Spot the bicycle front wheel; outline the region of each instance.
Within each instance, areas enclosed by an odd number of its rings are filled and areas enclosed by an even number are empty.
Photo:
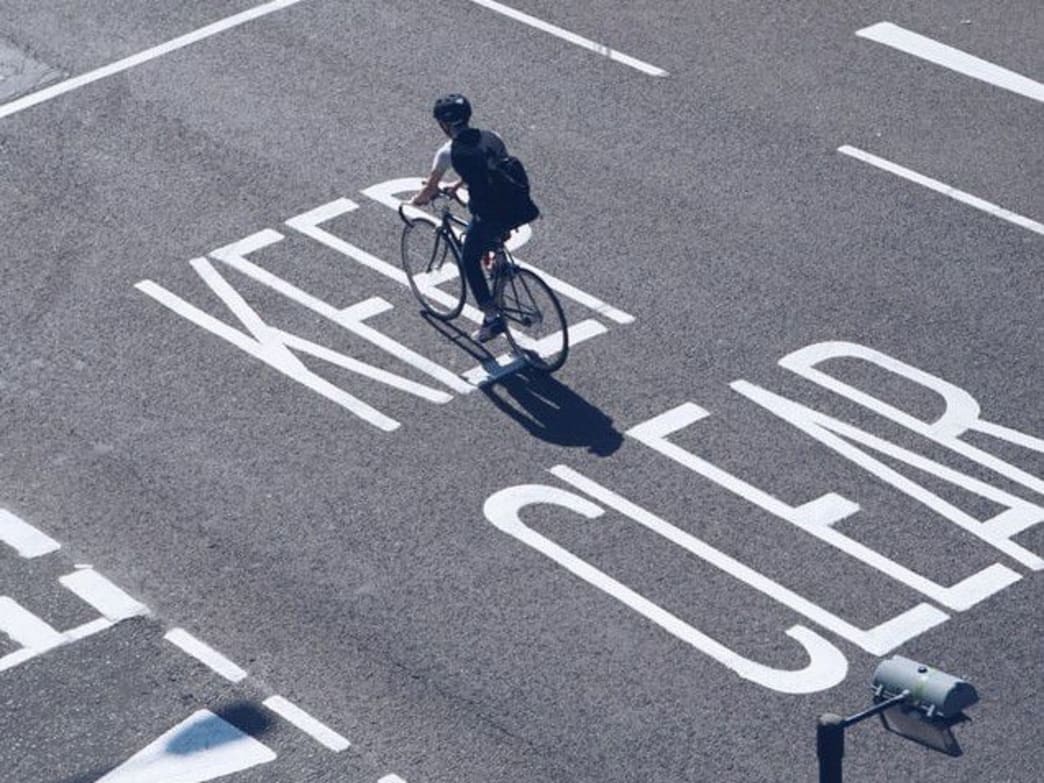
[[[513,349],[533,368],[552,373],[563,365],[568,353],[568,334],[566,320],[561,306],[556,296],[543,280],[532,271],[517,266],[505,272],[497,293],[497,302],[507,325],[506,336]]]
[[[412,290],[418,301],[429,314],[442,320],[451,320],[459,315],[465,303],[465,281],[461,271],[461,261],[456,247],[439,231],[437,226],[426,220],[418,219],[406,225],[403,231],[401,243],[402,264]]]

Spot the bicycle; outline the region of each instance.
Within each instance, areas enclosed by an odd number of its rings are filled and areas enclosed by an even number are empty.
[[[505,335],[514,352],[533,368],[546,372],[554,372],[564,364],[569,349],[567,325],[561,305],[551,288],[533,271],[518,264],[506,247],[502,238],[492,248],[492,264],[486,268],[494,301],[506,323]],[[438,221],[425,217],[408,218],[401,203],[397,211],[405,224],[401,241],[402,264],[413,293],[426,312],[441,321],[449,321],[459,316],[464,307],[467,289],[462,267],[462,235],[468,224],[451,211],[451,202],[464,203],[451,191],[441,189],[431,202],[437,209]]]

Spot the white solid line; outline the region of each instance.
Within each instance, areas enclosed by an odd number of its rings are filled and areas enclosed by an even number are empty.
[[[392,774],[382,777],[377,783],[406,783],[406,781],[396,775]]]
[[[67,631],[63,634],[66,639],[70,641],[77,641],[113,627],[113,622],[103,617],[101,617]]]
[[[488,360],[462,374],[465,379],[476,388],[495,381],[520,369],[526,365],[525,359],[511,352],[506,352],[492,360]],[[568,341],[571,348],[587,340],[607,332],[606,327],[595,319],[587,319],[575,325],[567,325]],[[546,355],[554,348],[550,348],[560,338],[556,332],[536,342],[522,338],[523,347],[533,350],[542,355]]]
[[[107,619],[116,622],[150,612],[147,607],[133,598],[106,578],[91,568],[79,570],[58,579],[61,584],[98,610]]]
[[[583,37],[492,0],[469,0],[474,3],[545,32],[638,70],[648,75],[663,77],[669,75],[667,71],[638,59],[612,49],[607,46]]]
[[[9,597],[0,595],[0,632],[6,635],[17,644],[28,649],[40,651],[58,646],[65,642],[64,637],[47,623]]]
[[[856,35],[891,47],[971,77],[1014,92],[1044,103],[1044,84],[924,36],[905,29],[889,22],[881,22],[857,31]]]
[[[5,509],[0,509],[0,540],[12,547],[24,558],[31,559],[55,551],[60,548],[60,544],[53,539]]]
[[[204,664],[223,677],[234,683],[238,683],[247,677],[247,672],[238,666],[226,657],[181,628],[175,628],[168,632],[164,638]]]
[[[344,737],[331,729],[280,695],[275,695],[262,702],[265,706],[315,739],[320,743],[336,753],[351,747],[349,741]]]
[[[839,152],[916,183],[954,199],[1039,234],[1044,235],[1044,225],[994,204],[889,161],[848,145],[837,148]]]
[[[63,81],[0,106],[0,119],[86,85],[136,66],[255,19],[298,3],[303,0],[275,0],[218,21],[154,47],[81,75]]]

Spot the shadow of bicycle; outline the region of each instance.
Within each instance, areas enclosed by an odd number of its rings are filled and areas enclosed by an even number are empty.
[[[552,444],[567,447],[585,447],[589,453],[602,457],[609,456],[618,450],[623,441],[623,436],[613,425],[612,418],[552,376],[526,368],[482,387],[483,394],[501,411],[512,418],[532,435]]]
[[[492,403],[532,435],[552,444],[567,447],[585,447],[589,453],[602,457],[612,455],[623,443],[623,435],[613,427],[612,418],[551,375],[530,369],[524,365],[484,384],[480,389]],[[469,354],[484,366],[495,363],[493,355],[454,323],[441,321],[421,311],[420,316],[447,340]]]

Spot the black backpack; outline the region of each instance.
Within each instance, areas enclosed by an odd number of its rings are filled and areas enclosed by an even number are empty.
[[[490,210],[494,219],[503,224],[507,231],[539,218],[540,210],[531,198],[529,180],[523,164],[517,157],[510,155],[487,158],[491,200]]]

